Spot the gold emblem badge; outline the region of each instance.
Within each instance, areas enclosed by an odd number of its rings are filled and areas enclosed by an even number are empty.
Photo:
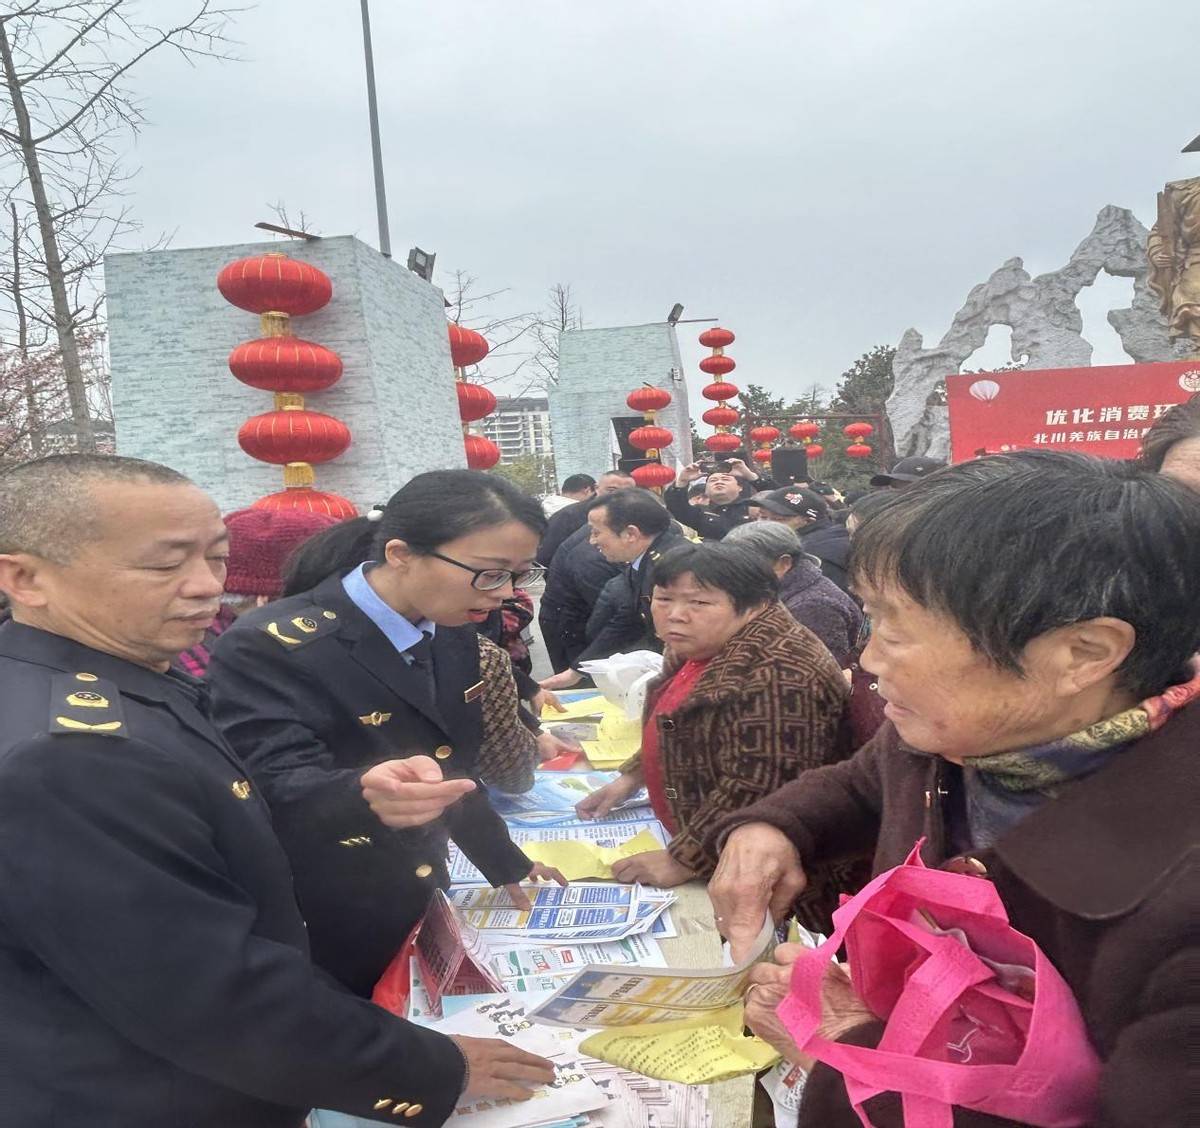
[[[358,719],[363,725],[379,727],[391,719],[392,713],[376,711],[369,714],[360,716]]]
[[[310,634],[315,633],[318,629],[318,624],[311,618],[304,616],[296,616],[291,621],[292,626],[306,634]]]
[[[66,701],[68,705],[85,708],[107,708],[110,704],[109,700],[100,694],[92,691],[78,691],[67,696]]]
[[[236,780],[231,785],[231,790],[235,797],[240,800],[248,800],[251,793],[251,786],[248,780]]]
[[[76,731],[103,732],[112,732],[120,730],[123,726],[121,721],[114,721],[90,724],[79,721],[63,716],[56,716],[55,721],[64,728]]]
[[[265,629],[271,636],[282,642],[293,645],[298,645],[301,640],[285,635],[281,632],[277,623],[273,622],[267,625]]]

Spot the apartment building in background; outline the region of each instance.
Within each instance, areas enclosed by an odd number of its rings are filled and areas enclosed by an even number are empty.
[[[499,398],[495,412],[480,421],[484,435],[500,448],[502,463],[510,463],[528,455],[548,459],[553,458],[548,400],[544,397],[522,397],[518,398]]]

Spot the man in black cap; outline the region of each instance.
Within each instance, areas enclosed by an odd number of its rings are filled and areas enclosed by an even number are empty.
[[[850,543],[848,531],[831,518],[829,507],[824,498],[813,490],[799,486],[791,486],[760,494],[750,500],[748,504],[757,509],[758,519],[783,523],[796,531],[806,552],[820,560],[822,573],[844,590],[848,591],[847,565]]]
[[[890,472],[878,474],[871,478],[870,485],[876,488],[888,488],[903,489],[915,482],[924,478],[947,465],[947,461],[921,456],[915,456],[899,460]]]

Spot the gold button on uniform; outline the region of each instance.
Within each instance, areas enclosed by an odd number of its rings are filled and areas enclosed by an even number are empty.
[[[410,1107],[408,1102],[401,1101],[396,1103],[395,1107],[392,1109],[391,1114],[395,1116],[399,1115]]]
[[[435,749],[434,755],[437,759],[442,760],[448,759],[452,754],[453,751],[451,747],[447,745],[441,745]]]
[[[406,1118],[417,1116],[423,1111],[423,1105],[417,1103],[409,1106],[407,1110],[404,1114]]]
[[[393,1098],[382,1098],[374,1103],[373,1110],[380,1111],[388,1109],[393,1103]]]
[[[433,867],[429,864],[423,864],[415,868],[415,873],[416,877],[423,879],[430,877],[433,873]]]
[[[75,675],[76,680],[87,683],[99,681],[97,676],[93,674],[84,672],[80,672]]]
[[[326,610],[321,613],[325,619],[332,620],[336,619],[337,617],[336,613]]]

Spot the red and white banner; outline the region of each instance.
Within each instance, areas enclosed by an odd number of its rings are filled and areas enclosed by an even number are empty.
[[[948,376],[947,385],[952,461],[961,462],[985,453],[1032,449],[1074,450],[1109,458],[1133,458],[1139,453],[1141,439],[1156,419],[1200,390],[1200,360],[1155,363],[1048,370],[1028,370]]]

